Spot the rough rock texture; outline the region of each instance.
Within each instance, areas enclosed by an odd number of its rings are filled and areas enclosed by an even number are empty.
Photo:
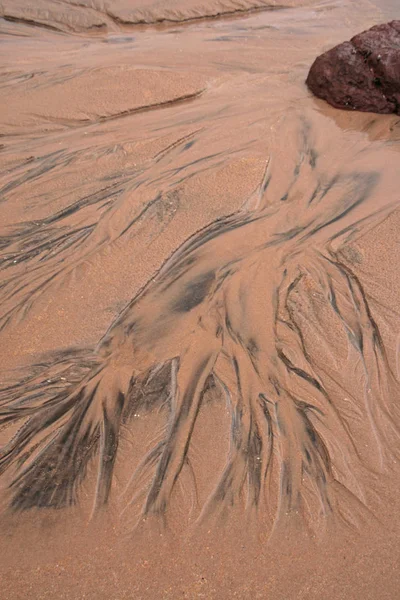
[[[308,75],[306,82],[311,91],[317,96],[324,99],[334,106],[339,108],[369,112],[384,113],[400,113],[400,21],[393,21],[389,23],[375,26],[368,30],[353,37],[349,42],[344,42],[318,57],[313,64]]]

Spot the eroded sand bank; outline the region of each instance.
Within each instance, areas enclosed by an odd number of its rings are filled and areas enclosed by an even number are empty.
[[[397,566],[400,400],[398,374],[400,274],[395,259],[398,244],[400,123],[398,117],[340,112],[311,97],[303,82],[315,55],[362,29],[395,16],[391,2],[363,2],[363,11],[350,2],[192,2],[140,2],[2,3],[0,104],[1,134],[0,230],[1,428],[2,562],[7,597],[126,598],[268,598],[392,598],[399,584]],[[165,22],[150,29],[137,24]]]
[[[185,23],[189,21],[238,16],[257,10],[270,10],[294,7],[301,5],[312,5],[316,0],[259,0],[187,0],[183,2],[179,0],[170,0],[167,4],[161,0],[139,0],[132,2],[128,0],[115,0],[109,3],[102,0],[65,0],[61,2],[56,0],[40,0],[34,3],[30,3],[23,0],[10,1],[4,0],[0,6],[0,16],[11,22],[24,23],[28,25],[69,32],[74,32],[101,29],[119,29],[124,25]]]

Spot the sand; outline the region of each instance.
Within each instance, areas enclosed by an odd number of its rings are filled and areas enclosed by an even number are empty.
[[[2,2],[0,6],[0,266],[0,464],[2,597],[8,598],[136,598],[263,598],[286,599],[395,598],[400,582],[398,563],[400,455],[399,318],[400,277],[396,260],[400,222],[399,117],[341,112],[312,97],[303,81],[316,54],[374,24],[398,17],[396,3],[362,0],[362,7],[349,1],[217,2],[95,2]]]
[[[154,24],[163,23],[180,23],[196,20],[212,19],[230,16],[237,16],[258,10],[270,10],[294,7],[300,3],[295,0],[188,0],[184,2],[180,0],[170,0],[167,4],[161,0],[138,0],[134,2],[127,0],[115,0],[109,3],[102,0],[40,0],[34,3],[30,3],[23,0],[5,0],[0,6],[0,16],[9,21],[28,24],[32,26],[43,27],[48,29],[73,32],[101,29],[115,30],[124,25]],[[301,5],[312,5],[317,0],[301,0]]]

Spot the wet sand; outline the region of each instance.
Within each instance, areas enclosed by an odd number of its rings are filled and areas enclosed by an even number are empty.
[[[399,325],[400,276],[396,261],[400,220],[400,118],[339,111],[312,97],[303,83],[314,56],[365,28],[400,16],[395,1],[364,0],[256,2],[154,2],[21,2],[3,2],[0,9],[0,175],[0,435],[1,553],[2,595],[6,598],[333,598],[395,598],[400,584],[399,519],[400,448]]]

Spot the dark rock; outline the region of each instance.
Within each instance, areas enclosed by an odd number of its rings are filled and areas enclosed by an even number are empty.
[[[378,25],[353,37],[349,42],[344,42],[318,57],[313,64],[308,75],[306,82],[311,91],[317,96],[325,100],[335,107],[344,109],[380,113],[395,113],[400,114],[400,21],[393,21],[387,24]]]

